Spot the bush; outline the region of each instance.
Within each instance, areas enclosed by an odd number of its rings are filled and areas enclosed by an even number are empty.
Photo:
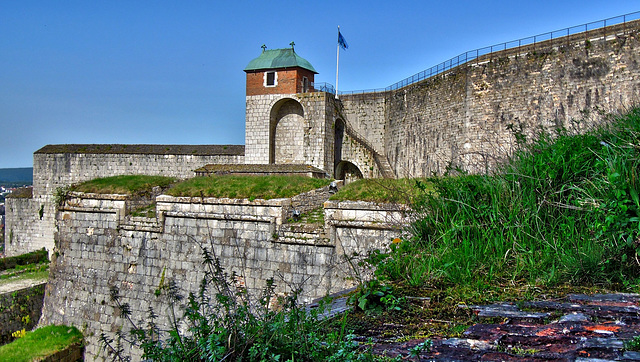
[[[31,264],[35,264],[44,262],[48,262],[48,254],[47,249],[43,248],[40,250],[12,257],[0,258],[0,271],[14,268],[19,265],[22,266]]]

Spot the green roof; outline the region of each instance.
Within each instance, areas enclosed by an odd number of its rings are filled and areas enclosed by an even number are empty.
[[[316,74],[318,73],[308,61],[296,54],[292,48],[286,48],[284,49],[264,50],[261,55],[250,62],[244,70],[245,72],[257,70],[286,68],[299,67],[309,70]]]

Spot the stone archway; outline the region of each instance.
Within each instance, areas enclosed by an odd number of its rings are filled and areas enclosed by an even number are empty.
[[[304,111],[301,104],[296,100],[289,98],[285,98],[275,103],[271,110],[270,123],[270,147],[269,162],[273,164],[305,164],[304,136],[305,128]]]
[[[363,175],[359,168],[354,164],[348,161],[340,161],[337,165],[335,169],[335,179],[344,180],[346,184],[353,181],[363,178]]]

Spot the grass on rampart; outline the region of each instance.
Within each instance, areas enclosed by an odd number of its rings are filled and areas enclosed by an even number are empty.
[[[494,175],[467,175],[429,179],[434,192],[424,192],[414,205],[418,218],[411,226],[411,236],[392,246],[392,252],[373,257],[379,278],[414,286],[427,286],[445,289],[453,287],[485,293],[490,290],[522,286],[597,285],[618,289],[638,291],[640,273],[640,108],[584,135],[572,135],[562,129],[552,134],[539,134],[539,140],[517,152],[510,162]]]
[[[341,201],[365,201],[383,203],[395,203],[410,204],[424,191],[417,187],[420,182],[427,190],[431,189],[430,183],[423,179],[362,179],[357,181],[350,183],[341,188],[337,193],[331,196],[330,200]]]
[[[263,199],[286,198],[290,197],[328,185],[331,181],[328,179],[319,179],[302,176],[246,176],[226,175],[224,176],[212,176],[196,177],[174,185],[167,193],[173,196],[204,197],[233,198]]]
[[[45,357],[62,350],[75,343],[81,343],[83,339],[82,333],[74,327],[49,325],[30,332],[26,332],[24,336],[6,345],[0,347],[0,361],[25,362],[33,361]]]
[[[158,187],[165,188],[174,183],[177,179],[170,177],[138,175],[124,175],[118,176],[99,178],[76,185],[71,188],[71,191],[83,192],[87,193],[110,194],[142,195],[151,194],[153,187],[160,186]]]
[[[32,264],[43,263],[49,263],[47,249],[43,248],[39,250],[19,255],[10,257],[0,258],[0,272],[9,269],[15,268],[18,266],[24,266]]]

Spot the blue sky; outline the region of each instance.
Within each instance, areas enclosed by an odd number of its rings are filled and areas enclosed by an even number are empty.
[[[294,40],[298,54],[311,62],[317,71],[316,81],[335,83],[337,28],[339,24],[350,48],[340,55],[340,90],[354,90],[384,87],[466,51],[550,31],[616,16],[640,10],[637,1],[449,1],[223,1],[99,1],[20,1],[0,0],[0,168],[32,166],[32,153],[46,144],[76,143],[226,144],[244,144],[245,65],[260,54],[262,43],[270,49],[287,47]]]

